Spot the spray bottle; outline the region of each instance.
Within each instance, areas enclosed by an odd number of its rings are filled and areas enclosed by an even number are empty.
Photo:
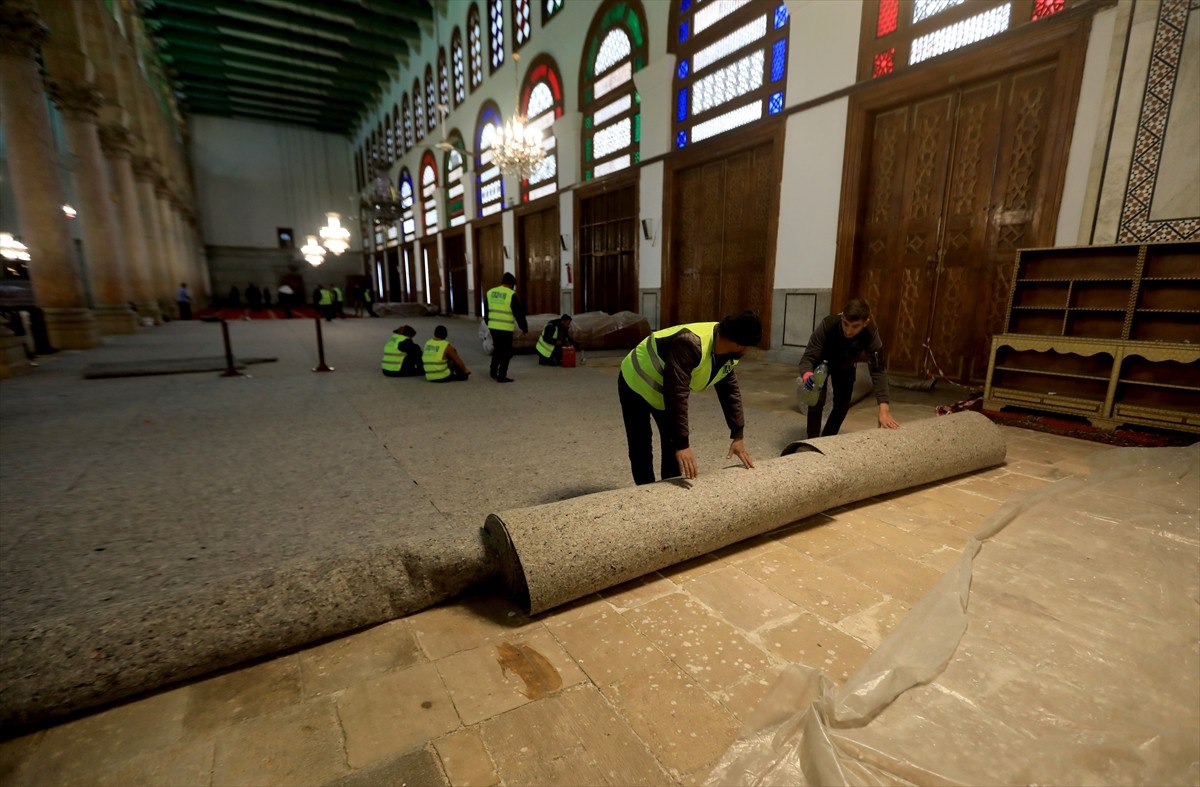
[[[806,388],[802,394],[802,399],[805,404],[810,407],[814,407],[818,402],[828,375],[828,365],[823,361],[814,369],[812,380],[813,385],[811,390]]]

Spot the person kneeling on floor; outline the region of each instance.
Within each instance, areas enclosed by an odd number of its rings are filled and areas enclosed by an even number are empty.
[[[466,366],[452,344],[447,340],[448,332],[445,326],[439,324],[434,331],[434,337],[425,342],[422,359],[426,381],[445,382],[467,380],[471,372]]]
[[[382,374],[391,377],[402,377],[419,376],[424,373],[421,348],[412,340],[417,331],[408,325],[402,325],[395,329],[385,345],[381,364]]]
[[[569,346],[578,348],[578,344],[569,336],[569,332],[573,317],[564,313],[560,318],[550,321],[540,334],[535,348],[539,356],[539,365],[560,366],[562,362],[563,346]]]

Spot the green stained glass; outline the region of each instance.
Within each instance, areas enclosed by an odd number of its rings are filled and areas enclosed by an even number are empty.
[[[639,93],[635,91],[633,95],[633,97],[634,103],[640,105],[640,95]]]
[[[640,143],[640,112],[634,116],[634,120],[633,139],[635,144]]]
[[[585,162],[590,162],[592,159],[592,148],[593,140],[590,136],[585,139],[584,146],[584,158]]]
[[[640,150],[635,150],[633,153],[633,162],[637,163],[640,162]]]
[[[592,170],[588,169],[584,171],[584,180],[588,180],[592,179],[593,175]]]
[[[630,8],[626,21],[636,47],[642,47],[644,40],[644,36],[640,21],[634,11]]]
[[[593,115],[588,115],[584,121],[584,127],[587,131],[591,129],[593,125]]]
[[[591,87],[585,89],[584,104],[589,104],[593,99],[593,91]]]
[[[645,64],[644,59],[640,54],[634,58],[633,65],[633,71],[637,72],[644,68]]]

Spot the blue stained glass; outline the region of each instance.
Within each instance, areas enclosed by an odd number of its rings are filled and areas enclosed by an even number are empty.
[[[679,33],[679,42],[683,43],[687,41],[689,36],[689,24],[686,20],[680,24]]]
[[[687,135],[686,131],[681,130],[677,134],[676,142],[677,148],[682,148],[686,146],[687,140]]]
[[[691,0],[680,0],[680,12],[686,12],[690,8]]]
[[[677,71],[678,78],[682,80],[687,78],[689,71],[689,61],[685,59],[680,61]]]
[[[789,15],[786,6],[786,4],[781,2],[777,8],[774,15],[774,29],[779,29],[787,23]]]
[[[783,109],[784,97],[783,92],[778,92],[771,95],[768,104],[768,110],[769,114],[778,114]]]
[[[678,91],[677,102],[677,122],[682,122],[687,118],[688,98],[688,92],[687,88],[683,88]]]
[[[781,39],[772,44],[772,54],[771,81],[776,82],[782,79],[786,73],[786,39]]]

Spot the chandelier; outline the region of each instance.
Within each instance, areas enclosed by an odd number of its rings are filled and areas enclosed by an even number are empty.
[[[341,226],[340,214],[336,212],[327,212],[327,225],[319,229],[319,233],[323,244],[333,255],[340,255],[348,249],[350,234],[348,230]]]
[[[320,265],[325,259],[326,249],[317,242],[317,237],[313,235],[307,235],[305,245],[300,250],[303,255],[305,260],[315,267]]]
[[[26,246],[18,240],[17,241],[11,233],[4,232],[0,232],[0,256],[7,260],[14,260],[27,262],[31,259]]]
[[[492,144],[491,151],[493,161],[503,173],[527,179],[539,168],[546,156],[542,135],[538,130],[529,128],[523,115],[518,110],[506,123]],[[516,65],[520,59],[519,53],[513,53],[514,69],[514,77],[517,78]],[[519,88],[516,105],[520,106]]]
[[[372,217],[373,223],[378,224],[390,224],[400,219],[404,211],[395,188],[388,178],[386,170],[380,168],[375,171],[371,193],[361,201],[361,208]]]

